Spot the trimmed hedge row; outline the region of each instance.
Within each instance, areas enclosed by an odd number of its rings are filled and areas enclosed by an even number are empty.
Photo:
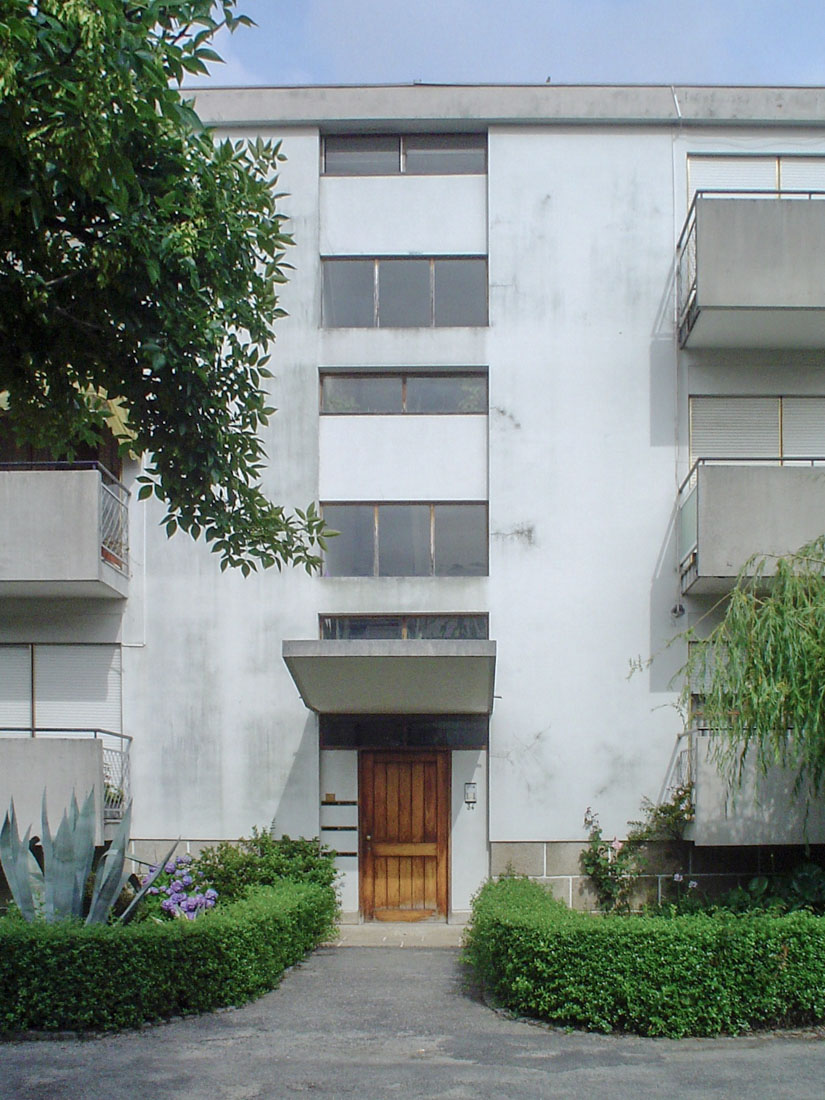
[[[525,879],[504,879],[486,884],[476,897],[464,955],[498,1002],[510,1010],[561,1025],[601,1031],[624,1030],[647,1036],[709,1036],[774,1026],[810,1025],[825,1020],[825,919],[803,912],[777,917],[764,914],[698,914],[687,916],[598,916],[569,910],[537,884]]]
[[[197,920],[146,921],[126,926],[85,926],[73,923],[29,924],[15,918],[0,919],[0,1034],[28,1030],[104,1030],[138,1026],[147,1021],[240,1004],[273,988],[286,968],[298,961],[331,932],[337,911],[333,889],[286,882],[280,885],[251,890],[247,898],[200,915]]]

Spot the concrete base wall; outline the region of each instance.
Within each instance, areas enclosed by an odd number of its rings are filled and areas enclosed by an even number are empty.
[[[640,877],[634,903],[639,906],[665,901],[688,888],[688,882],[696,881],[696,888],[707,896],[719,895],[738,885],[746,885],[753,876],[777,874],[791,869],[806,861],[825,865],[825,844],[806,848],[802,845],[722,847],[697,847],[687,841],[648,845],[647,856],[651,873]],[[525,875],[541,883],[569,907],[582,910],[598,909],[597,893],[579,865],[579,856],[585,845],[577,841],[537,842],[491,843],[491,877],[497,877],[510,873]],[[673,880],[676,873],[682,876],[681,884]]]

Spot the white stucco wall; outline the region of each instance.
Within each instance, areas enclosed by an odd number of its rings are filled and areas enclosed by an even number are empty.
[[[487,500],[487,417],[482,415],[403,415],[383,416],[361,415],[357,416],[324,416],[319,418],[320,498],[325,501],[460,501]]]
[[[428,176],[322,177],[320,188],[321,253],[325,256],[436,255],[483,255],[487,249],[486,177],[471,175],[458,175],[450,177]]]

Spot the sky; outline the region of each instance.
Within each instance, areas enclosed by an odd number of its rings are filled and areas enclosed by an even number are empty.
[[[209,83],[218,86],[407,83],[568,83],[761,84],[794,85],[825,84],[825,0],[508,0],[238,0],[238,10],[250,15],[259,26],[219,35],[216,46],[226,63],[214,66]]]

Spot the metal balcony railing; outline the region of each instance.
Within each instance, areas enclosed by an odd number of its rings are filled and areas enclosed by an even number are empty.
[[[696,726],[682,731],[677,737],[668,767],[665,779],[659,795],[659,805],[670,801],[677,791],[682,791],[695,786],[696,774],[696,737],[698,730]]]
[[[100,496],[98,517],[101,559],[122,573],[128,575],[129,534],[128,519],[129,490],[101,463],[94,461],[77,462],[22,462],[0,463],[0,470],[45,471],[56,471],[97,470],[100,475]]]
[[[677,286],[677,327],[680,346],[683,346],[698,314],[697,297],[698,273],[697,238],[697,203],[704,198],[734,199],[753,198],[774,198],[784,200],[802,200],[825,199],[825,191],[819,190],[735,189],[700,189],[695,192],[677,246],[676,282]]]
[[[129,735],[101,729],[65,728],[47,728],[5,727],[0,729],[0,737],[32,737],[91,738],[102,741],[104,790],[103,795],[104,822],[116,822],[121,819],[131,798],[130,754],[132,739]]]

